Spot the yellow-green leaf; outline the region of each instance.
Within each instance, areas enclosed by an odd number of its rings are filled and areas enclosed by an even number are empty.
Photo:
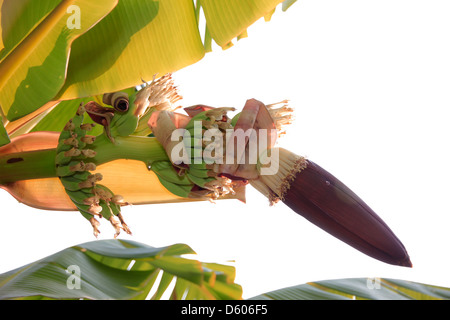
[[[96,1],[82,0],[64,0],[59,2],[44,0],[38,1],[11,1],[3,4],[2,8],[3,40],[5,48],[2,52],[0,66],[0,104],[9,121],[17,119],[37,109],[53,98],[65,82],[66,68],[72,42],[82,34],[88,30],[113,9],[118,0],[100,0]]]
[[[3,119],[0,115],[0,147],[6,144],[10,143],[10,139],[8,134],[3,124]]]
[[[1,12],[3,5],[3,0],[0,0],[0,52],[2,51],[4,47],[3,43],[2,28],[2,17]]]
[[[156,74],[162,75],[180,69],[201,59],[204,55],[205,51],[199,35],[195,10],[192,0],[176,0],[154,1],[128,0],[119,2],[116,8],[104,19],[74,43],[72,49],[66,82],[56,99],[69,99],[112,92],[140,84],[142,79],[149,80]]]
[[[270,14],[277,5],[283,1],[281,0],[202,0],[201,4],[203,8],[210,34],[216,43],[223,48],[229,47],[231,40],[240,35],[253,23],[260,18]]]
[[[297,1],[298,0],[285,0],[282,5],[282,10],[285,11]]]

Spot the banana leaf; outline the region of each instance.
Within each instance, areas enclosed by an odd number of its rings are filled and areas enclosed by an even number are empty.
[[[347,278],[312,282],[296,286],[289,287],[273,291],[250,298],[249,300],[446,300],[450,299],[450,288],[436,286],[415,282],[403,280],[386,278]]]
[[[3,119],[0,115],[0,147],[6,144],[10,143],[10,139],[8,134],[3,124]]]
[[[134,300],[167,298],[172,300],[187,299],[211,300],[222,299],[242,299],[242,288],[234,283],[235,273],[234,267],[212,263],[207,263],[181,257],[182,255],[195,253],[190,247],[184,244],[176,244],[160,248],[156,248],[137,242],[126,240],[103,240],[79,244],[32,263],[0,275],[0,299],[78,299],[101,300],[136,299]]]

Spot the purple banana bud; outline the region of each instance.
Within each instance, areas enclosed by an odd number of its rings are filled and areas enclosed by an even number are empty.
[[[281,200],[294,211],[327,232],[358,250],[374,258],[393,265],[412,267],[407,251],[401,242],[386,224],[366,203],[344,184],[328,172],[313,162],[297,156],[286,150],[280,148],[280,171],[276,174],[278,182],[272,186],[268,180],[272,179],[261,175],[260,179],[273,191],[272,198]]]

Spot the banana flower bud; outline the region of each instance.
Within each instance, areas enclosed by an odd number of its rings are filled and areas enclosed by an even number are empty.
[[[280,200],[295,212],[322,229],[356,249],[374,258],[387,263],[401,266],[412,267],[408,254],[404,246],[382,219],[359,197],[344,184],[328,172],[313,162],[282,148],[274,148],[273,143],[267,152],[262,154],[261,163],[264,155],[271,154],[271,164],[270,169],[263,165],[258,166],[260,174],[258,178],[250,180],[251,184],[268,198],[272,204]],[[279,127],[280,124],[290,123],[290,117],[285,117],[287,109],[282,109],[265,108],[261,102],[249,100],[244,108],[242,115],[247,107],[251,110],[248,114],[253,115],[246,118],[244,123],[240,124],[241,118],[237,122],[242,127],[253,127],[257,129]],[[240,170],[234,166],[223,166],[224,171],[239,176]],[[268,169],[262,175],[260,171],[264,169]],[[266,112],[261,112],[264,108]],[[261,109],[255,112],[257,108]]]

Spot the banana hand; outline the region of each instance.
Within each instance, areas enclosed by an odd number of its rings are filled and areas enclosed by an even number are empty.
[[[95,137],[85,134],[93,128],[93,124],[83,124],[85,109],[81,104],[74,117],[66,125],[60,135],[57,150],[57,155],[55,159],[56,172],[67,194],[80,212],[91,224],[94,230],[94,235],[97,236],[100,232],[98,228],[99,223],[94,217],[104,218],[110,221],[115,230],[115,238],[119,235],[121,229],[131,235],[131,231],[123,220],[121,213],[121,205],[126,205],[121,196],[115,195],[106,187],[97,183],[104,177],[99,173],[90,173],[97,168],[95,163],[90,161],[95,157],[96,153],[94,150],[87,148],[95,142]]]

